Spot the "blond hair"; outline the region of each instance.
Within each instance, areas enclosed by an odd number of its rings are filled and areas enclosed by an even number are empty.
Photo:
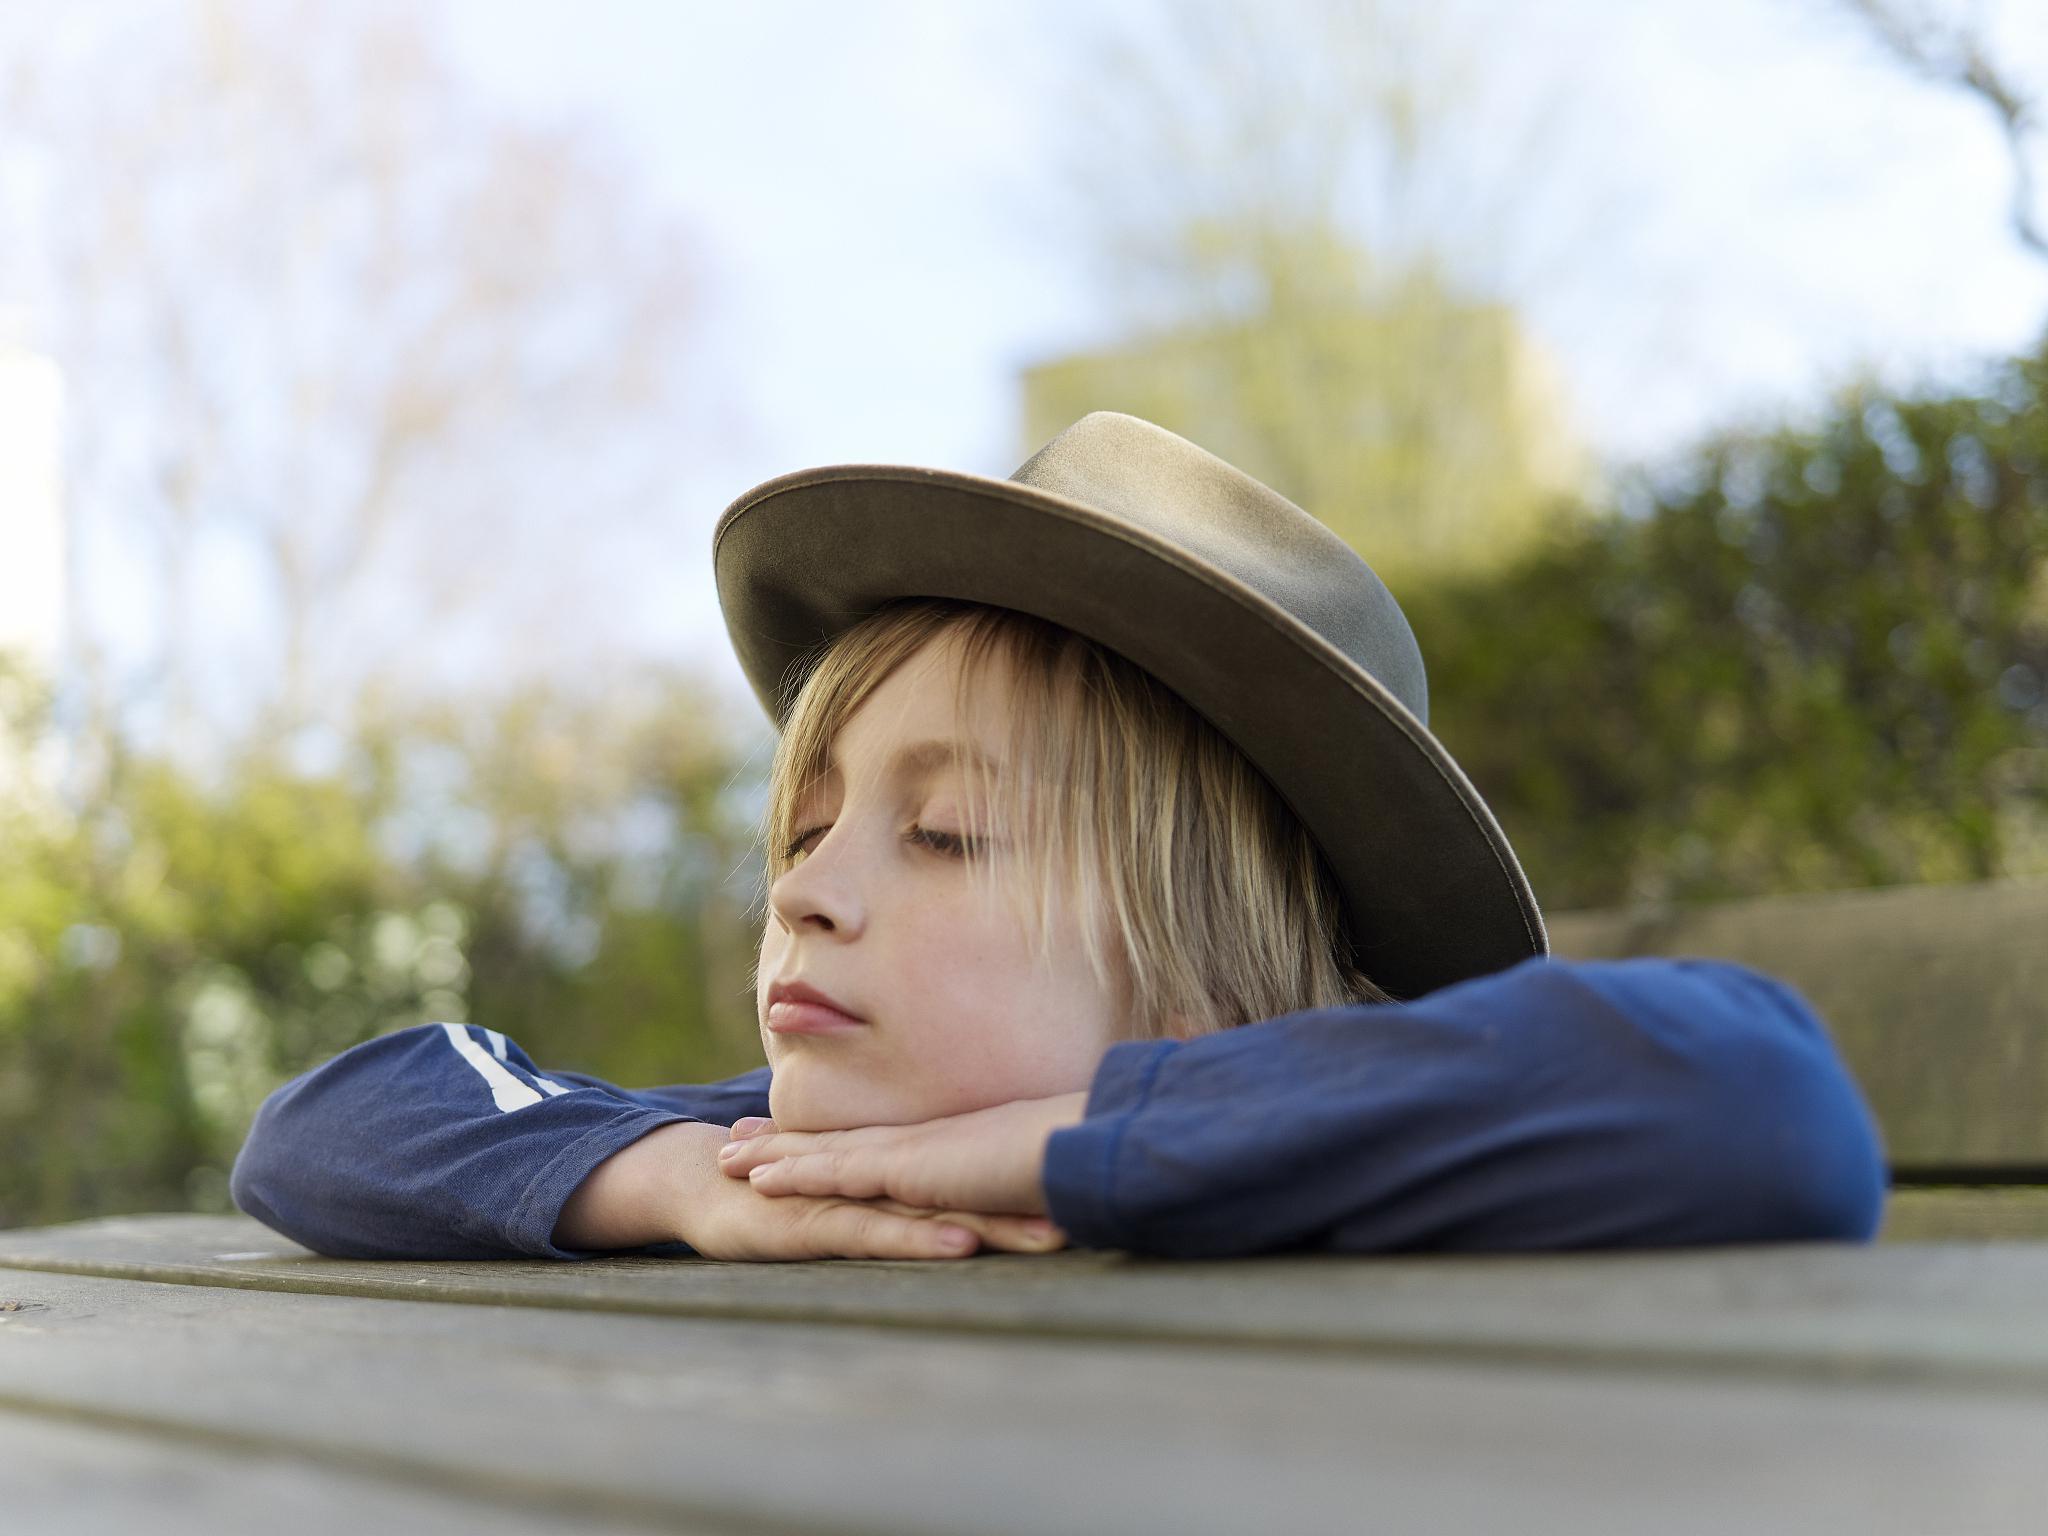
[[[956,766],[979,790],[964,811],[971,848],[989,821],[1011,832],[1010,890],[1042,956],[1056,899],[1063,889],[1078,916],[1090,967],[1123,1006],[1130,1039],[1205,1033],[1305,1009],[1394,1000],[1356,968],[1333,876],[1305,827],[1242,752],[1165,685],[1122,656],[1055,623],[1007,609],[950,600],[904,599],[884,605],[792,669],[784,693],[786,725],[775,754],[764,826],[769,882],[794,864],[799,801],[827,771],[837,732],[881,682],[926,645],[947,634],[961,642],[957,713],[962,721],[992,659],[1008,659],[1014,692],[1010,759],[998,770],[956,754]],[[991,861],[969,855],[985,881]]]

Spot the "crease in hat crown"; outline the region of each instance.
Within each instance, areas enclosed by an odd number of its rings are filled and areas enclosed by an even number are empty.
[[[1009,479],[1087,505],[1167,542],[1263,596],[1313,630],[1369,672],[1425,725],[1428,717],[1427,672],[1414,634],[1391,592],[1358,552],[1308,512],[1241,469],[1154,423],[1119,412],[1097,411],[1084,416],[1043,445]]]

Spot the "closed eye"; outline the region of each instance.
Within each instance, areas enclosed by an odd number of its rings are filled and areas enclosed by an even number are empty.
[[[971,852],[979,852],[982,846],[981,839],[969,840],[961,835],[914,825],[906,835],[906,841],[922,845],[946,857],[961,858]],[[830,829],[825,826],[815,826],[802,831],[790,844],[783,854],[784,860],[794,860],[806,851],[806,843]]]
[[[972,846],[977,852],[980,846],[979,839],[971,844],[961,835],[917,826],[913,826],[906,840],[920,843],[948,857],[964,857]]]

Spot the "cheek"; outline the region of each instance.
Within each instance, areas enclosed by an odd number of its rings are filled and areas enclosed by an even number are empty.
[[[965,922],[957,913],[951,923],[934,922],[922,931],[916,963],[905,972],[920,978],[915,999],[919,1047],[931,1062],[945,1061],[945,1075],[963,1086],[973,1084],[1000,1099],[1006,1086],[1027,1088],[1095,1063],[1113,1025],[1111,1003],[1088,967],[1078,936],[1056,929],[1049,959],[1034,957],[1028,934],[1013,916]]]
[[[757,1006],[777,972],[781,956],[788,936],[772,922],[765,925],[759,947],[756,980]]]
[[[920,1014],[934,1025],[950,1020],[958,1027],[984,1033],[1010,1014],[1031,984],[1027,937],[1002,917],[977,913],[963,904],[960,908],[931,910],[909,929],[898,974],[909,985],[920,1006]]]

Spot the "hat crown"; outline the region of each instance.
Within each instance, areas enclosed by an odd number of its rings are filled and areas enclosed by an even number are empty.
[[[1330,864],[1360,968],[1399,999],[1549,952],[1539,909],[1513,851],[1481,796],[1426,726],[1427,680],[1411,628],[1385,584],[1347,544],[1284,496],[1171,432],[1128,415],[1099,411],[1065,429],[1006,480],[911,465],[832,465],[787,474],[753,488],[728,508],[714,534],[714,562],[728,629],[741,664],[769,716],[784,725],[804,660],[891,601],[934,597],[1020,611],[1085,636],[1149,672],[1235,745],[1289,806]]]
[[[1427,683],[1423,659],[1409,623],[1387,586],[1355,550],[1312,515],[1250,475],[1163,427],[1126,414],[1101,410],[1085,416],[1049,441],[1011,476],[1010,480],[1087,505],[1165,541],[1252,589],[1366,669],[1420,721],[1427,722]]]

